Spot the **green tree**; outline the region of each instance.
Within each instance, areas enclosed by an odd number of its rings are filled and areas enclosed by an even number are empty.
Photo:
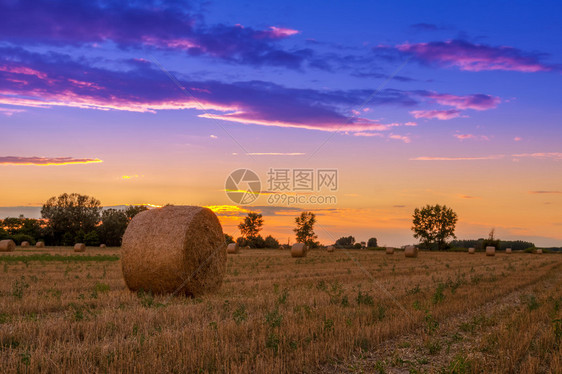
[[[378,246],[377,243],[377,239],[373,237],[368,240],[367,247],[374,248]]]
[[[310,247],[316,247],[318,243],[314,241],[317,237],[314,232],[314,226],[316,222],[315,214],[311,212],[302,212],[300,216],[295,218],[295,222],[297,227],[293,230],[296,234],[296,241],[298,242],[307,244]]]
[[[420,209],[416,207],[413,217],[413,225],[411,229],[414,231],[414,237],[420,239],[420,241],[427,249],[431,249],[434,244],[440,250],[446,249],[446,240],[450,237],[456,238],[454,232],[458,217],[454,211],[446,206],[437,204],[433,206],[427,205]]]
[[[147,206],[143,205],[130,205],[132,206],[128,206],[125,210],[125,213],[128,219],[128,220],[132,220],[137,214],[143,211],[145,211],[149,209]]]
[[[108,246],[121,246],[122,237],[126,229],[129,222],[129,219],[124,210],[108,209],[102,212],[101,223],[99,227],[99,236],[100,242],[105,244]]]
[[[244,238],[249,239],[257,237],[259,232],[262,228],[264,222],[261,214],[250,212],[247,217],[245,217],[244,221],[238,225],[239,231],[240,229],[241,234]]]
[[[353,236],[350,236],[346,237],[342,237],[336,240],[335,245],[339,247],[346,248],[352,248],[355,242],[355,238]]]
[[[42,217],[47,220],[46,233],[51,243],[56,245],[61,243],[63,235],[68,232],[75,237],[79,236],[79,232],[86,233],[94,230],[100,219],[100,213],[102,209],[100,201],[92,197],[75,193],[69,194],[65,193],[57,197],[51,197],[43,206],[41,210]]]

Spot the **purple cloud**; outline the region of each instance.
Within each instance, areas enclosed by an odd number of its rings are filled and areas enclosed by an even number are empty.
[[[19,45],[26,44],[76,45],[101,43],[110,41],[122,48],[134,48],[149,47],[166,50],[180,50],[192,55],[213,57],[246,64],[283,66],[298,69],[313,52],[309,49],[285,50],[278,46],[278,42],[300,32],[296,30],[275,26],[262,30],[236,25],[231,26],[220,24],[209,26],[203,24],[200,17],[186,6],[164,5],[154,1],[140,7],[139,3],[90,1],[86,2],[70,2],[58,0],[21,0],[0,2],[0,37],[3,41]]]
[[[168,109],[205,109],[204,117],[212,117],[229,121],[271,126],[294,127],[330,131],[362,131],[366,130],[384,131],[401,124],[382,124],[377,121],[351,115],[353,109],[360,106],[372,92],[368,90],[330,90],[296,89],[261,81],[225,83],[216,81],[181,81],[182,85],[194,94],[196,99],[181,92],[164,73],[153,68],[147,61],[137,60],[131,62],[129,71],[116,71],[91,67],[59,54],[41,55],[14,48],[0,48],[0,79],[3,83],[0,89],[0,104],[13,106],[38,107],[66,106],[92,109],[149,112]],[[389,89],[380,92],[368,105],[388,105],[411,106],[418,103],[409,92]]]
[[[503,70],[508,71],[531,72],[558,70],[559,68],[554,66],[545,64],[540,60],[545,54],[531,53],[525,52],[513,47],[503,46],[492,46],[481,44],[475,44],[461,40],[451,40],[442,42],[416,43],[414,44],[406,43],[393,47],[398,51],[404,54],[412,56],[417,60],[424,63],[435,64],[445,67],[456,67],[461,70],[470,71]],[[382,47],[386,50],[390,47]]]

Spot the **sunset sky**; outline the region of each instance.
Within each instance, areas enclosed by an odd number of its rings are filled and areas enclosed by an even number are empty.
[[[238,236],[236,225],[247,211],[263,212],[265,223],[264,234],[274,234],[281,242],[294,241],[294,217],[305,209],[317,213],[319,241],[329,244],[341,236],[353,235],[359,242],[375,236],[381,245],[402,245],[416,242],[410,229],[413,210],[426,204],[446,204],[458,213],[457,237],[464,239],[485,237],[493,227],[498,238],[529,240],[541,246],[562,246],[562,40],[561,5],[558,1],[531,2],[394,2],[278,1],[258,2],[110,1],[0,0],[0,218],[20,213],[38,218],[38,209],[50,196],[74,192],[91,195],[107,206],[148,203],[211,206],[219,214],[225,232]],[[267,203],[269,169],[338,169],[338,191],[318,193],[337,196],[337,203],[320,205],[301,204],[290,206]],[[224,183],[231,171],[244,168],[259,174],[263,192],[250,206],[237,206],[227,196]]]

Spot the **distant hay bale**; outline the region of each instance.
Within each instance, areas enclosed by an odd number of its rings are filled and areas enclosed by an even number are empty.
[[[227,247],[227,253],[230,254],[235,254],[239,253],[239,247],[238,243],[229,243]]]
[[[327,247],[327,252],[334,252],[335,248],[335,247],[330,245],[330,246]]]
[[[542,254],[543,252],[543,250],[541,249],[537,249],[536,252],[538,254]]]
[[[291,256],[294,257],[306,257],[308,249],[305,243],[294,243],[291,249]]]
[[[100,248],[104,249],[105,248],[107,247],[106,244],[100,244]]]
[[[495,256],[495,247],[491,246],[487,246],[486,249],[486,256]]]
[[[221,225],[216,215],[209,209],[196,206],[164,206],[166,207],[144,211],[136,215],[129,224],[123,237],[121,252],[122,256],[122,270],[125,282],[129,289],[133,291],[143,290],[158,293],[170,293],[196,296],[217,290],[222,284],[226,268],[226,245]]]
[[[76,243],[74,247],[74,252],[85,252],[86,248],[86,245],[83,243]]]
[[[475,254],[475,248],[472,247],[468,249],[468,253],[471,254]]]
[[[14,241],[10,239],[6,240],[1,240],[0,243],[0,252],[11,252],[15,250],[16,246],[16,245]]]
[[[36,248],[43,248],[45,247],[45,243],[41,241],[38,241],[36,244]]]
[[[246,246],[242,249],[248,250],[251,249],[250,246]]]
[[[24,241],[21,243],[21,247],[24,248],[26,248],[30,246],[30,243],[28,241]]]
[[[512,249],[510,248],[506,248],[505,252],[507,253],[505,254],[511,254],[512,253]]]
[[[394,254],[394,250],[396,250],[392,247],[386,247],[386,250],[385,251],[387,255],[391,255]]]
[[[418,248],[414,246],[406,246],[405,249],[404,254],[405,252],[405,257],[410,257],[414,258],[418,257]]]

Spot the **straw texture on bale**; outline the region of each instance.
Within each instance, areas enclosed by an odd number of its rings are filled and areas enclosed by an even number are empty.
[[[385,251],[387,255],[395,254],[394,253],[394,248],[392,247],[386,247],[386,250]]]
[[[471,254],[475,254],[475,248],[472,247],[468,249],[468,253]]]
[[[30,243],[28,241],[24,241],[21,243],[21,247],[24,248],[26,248],[30,246]]]
[[[543,253],[542,249],[537,249],[536,252],[538,254],[542,254]]]
[[[328,246],[327,249],[328,252],[334,252],[335,248],[334,246]]]
[[[121,252],[123,276],[129,289],[135,291],[141,289],[158,293],[170,293],[196,296],[217,290],[222,284],[226,268],[226,245],[221,225],[216,215],[209,209],[196,206],[166,206],[162,208],[148,210],[137,214],[130,222],[123,237]]]
[[[44,248],[45,246],[44,242],[37,242],[36,245],[37,248]]]
[[[100,244],[100,248],[106,248],[106,244]]]
[[[6,240],[1,240],[0,243],[0,252],[9,252],[14,251],[16,246],[14,241],[10,239]]]
[[[239,253],[239,247],[238,243],[229,243],[227,247],[227,253],[231,254],[235,254]]]
[[[507,253],[505,254],[511,254],[512,253],[512,249],[510,248],[506,248],[505,252]]]
[[[83,243],[76,243],[74,247],[74,252],[85,252],[86,248],[86,245]]]
[[[405,257],[412,257],[414,258],[418,256],[418,248],[414,246],[406,246],[405,251]]]
[[[495,256],[495,247],[491,246],[487,246],[486,249],[486,256]]]
[[[306,244],[302,243],[294,243],[291,249],[291,256],[294,257],[306,257],[308,248],[307,248]]]

